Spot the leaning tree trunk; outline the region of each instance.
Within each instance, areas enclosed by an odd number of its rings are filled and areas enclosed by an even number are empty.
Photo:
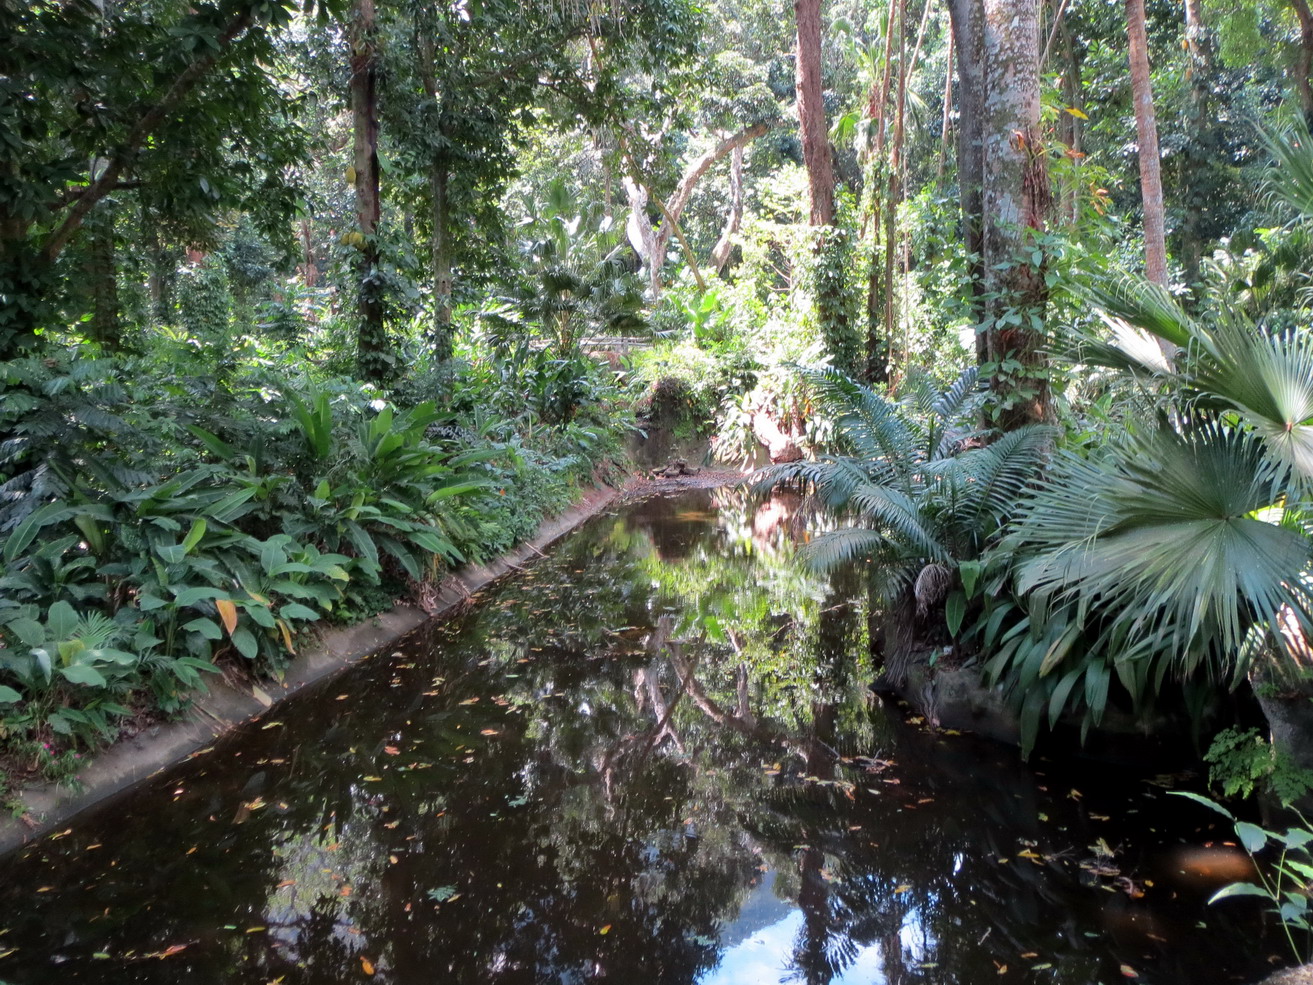
[[[731,152],[741,151],[747,144],[766,133],[770,127],[760,122],[724,139],[689,165],[668,201],[663,202],[653,194],[649,185],[641,179],[631,154],[626,156],[634,171],[633,176],[624,176],[624,186],[631,206],[627,229],[630,241],[646,265],[653,299],[659,298],[662,287],[661,272],[665,262],[672,235],[679,240],[687,262],[698,280],[700,289],[706,290],[697,269],[697,261],[679,227],[679,221],[697,183],[715,163]],[[655,229],[648,214],[648,203],[657,204],[664,221],[659,229]]]
[[[1043,238],[1051,202],[1046,150],[1040,131],[1040,55],[1037,4],[1032,0],[976,0],[977,10],[970,9],[969,0],[954,0],[953,7],[960,59],[980,58],[980,66],[971,68],[983,85],[974,95],[966,78],[962,78],[964,181],[969,181],[970,169],[979,166],[981,215],[967,218],[967,230],[980,225],[979,307],[983,317],[983,345],[978,335],[978,353],[989,370],[993,423],[1004,430],[1053,419],[1043,348],[1047,290]],[[967,116],[979,114],[980,158],[977,166],[968,136]],[[964,188],[964,205],[972,200]]]
[[[722,275],[734,247],[734,239],[741,227],[744,201],[743,180],[744,147],[736,146],[731,153],[729,188],[730,196],[729,214],[721,234],[712,251],[711,258],[713,268],[718,275]]]
[[[823,99],[821,53],[821,0],[795,0],[796,28],[796,75],[797,103],[804,161],[808,175],[810,206],[810,225],[815,226],[832,225],[834,214],[834,176]]]
[[[353,158],[357,230],[364,240],[358,243],[358,307],[357,368],[362,379],[380,383],[391,373],[392,361],[384,320],[384,291],[379,273],[380,251],[377,235],[381,212],[378,152],[376,15],[374,0],[356,0],[351,21],[350,42],[350,98],[354,137]]]

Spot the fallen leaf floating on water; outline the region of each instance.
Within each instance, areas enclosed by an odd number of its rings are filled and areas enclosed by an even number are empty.
[[[900,884],[894,891],[895,895],[910,891],[911,887],[912,888],[910,884]]]
[[[1124,977],[1131,978],[1139,977],[1137,972],[1130,966],[1122,963],[1119,967],[1120,972]]]
[[[375,973],[375,967],[371,961],[367,958],[361,955],[360,960],[363,972],[368,976],[373,976]]]
[[[458,704],[463,705],[470,705],[476,703],[481,699],[476,696],[468,699],[463,700]]]
[[[391,745],[384,746],[384,752],[388,755],[395,756],[400,754],[399,748]]]
[[[599,935],[605,935],[609,933],[612,928],[611,923],[602,927],[599,931]]]

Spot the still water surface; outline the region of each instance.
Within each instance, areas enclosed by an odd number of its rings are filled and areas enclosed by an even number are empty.
[[[789,564],[789,542],[801,533],[788,499],[752,509],[727,490],[650,501],[597,519],[450,623],[423,631],[257,721],[176,769],[0,863],[0,982],[235,985],[361,983],[815,983],[966,985],[1017,983],[1200,985],[1256,980],[1281,948],[1251,908],[1204,905],[1233,857],[1204,810],[1164,793],[1181,780],[1089,763],[1019,763],[1016,750],[938,731],[872,700],[862,599]]]

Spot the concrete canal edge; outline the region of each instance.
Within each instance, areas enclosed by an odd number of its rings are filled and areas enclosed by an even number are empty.
[[[590,518],[608,509],[621,495],[622,489],[598,486],[589,490],[577,505],[541,523],[533,538],[498,558],[483,565],[466,565],[452,572],[440,584],[435,603],[428,614],[415,606],[400,606],[360,624],[329,630],[312,647],[294,658],[281,682],[261,681],[256,687],[223,679],[215,680],[181,720],[155,725],[100,752],[79,775],[76,789],[66,784],[35,784],[20,790],[15,799],[26,808],[23,817],[0,818],[0,853],[5,853],[49,833],[79,813],[187,758],[236,726],[264,714],[310,684],[332,676],[430,621],[451,617],[472,594],[503,577]]]

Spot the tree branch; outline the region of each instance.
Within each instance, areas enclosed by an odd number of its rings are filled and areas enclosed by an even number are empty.
[[[105,169],[77,198],[63,221],[47,238],[40,250],[48,261],[55,260],[95,205],[118,185],[120,177],[145,141],[181,103],[238,38],[254,24],[254,17],[249,10],[237,15],[219,38],[216,51],[192,62],[181,72],[159,101],[145,111],[109,160]]]

